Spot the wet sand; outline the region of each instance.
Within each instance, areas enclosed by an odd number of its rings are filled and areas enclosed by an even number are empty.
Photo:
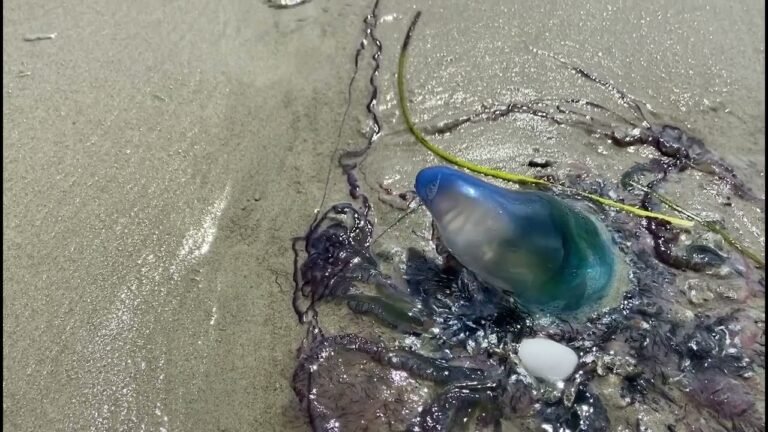
[[[54,6],[37,0],[4,2],[3,40],[3,338],[3,426],[16,431],[87,430],[305,430],[288,383],[303,332],[291,310],[291,237],[303,233],[320,201],[345,104],[355,50],[369,3],[313,1],[296,9],[275,11],[259,1],[169,3],[160,7],[152,1]],[[415,115],[423,122],[447,117],[483,102],[533,93],[553,96],[584,89],[580,96],[595,99],[606,96],[532,55],[525,43],[558,52],[608,76],[682,125],[692,128],[741,172],[747,172],[754,189],[764,189],[764,4],[720,1],[709,6],[692,1],[611,8],[597,1],[577,12],[574,4],[466,6],[463,2],[428,3],[413,50],[410,77]],[[435,160],[395,131],[401,127],[393,93],[395,56],[414,5],[384,0],[378,34],[384,45],[380,105],[386,133],[365,170],[370,184],[391,178],[394,187],[407,187],[416,169]],[[489,155],[513,167],[529,156],[530,141],[545,135],[555,157],[568,140],[588,141],[583,135],[507,125],[500,129],[478,128],[443,141],[480,159]],[[366,76],[361,76],[341,145],[363,143]],[[763,219],[739,206],[727,220],[738,222],[749,245],[764,248]],[[339,175],[333,176],[329,201],[345,198]],[[57,33],[53,40],[23,41],[24,35]],[[594,169],[609,167],[615,162],[595,158]],[[482,141],[482,152],[460,144]],[[602,154],[586,144],[579,152]]]

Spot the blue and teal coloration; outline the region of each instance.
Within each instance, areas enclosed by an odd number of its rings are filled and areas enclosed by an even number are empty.
[[[416,177],[415,186],[416,192],[434,219],[443,244],[454,257],[484,282],[512,296],[528,307],[553,311],[573,311],[589,305],[595,305],[604,297],[613,281],[616,268],[616,254],[608,233],[596,220],[551,194],[534,191],[511,190],[496,186],[466,173],[444,166],[437,166],[422,169]]]

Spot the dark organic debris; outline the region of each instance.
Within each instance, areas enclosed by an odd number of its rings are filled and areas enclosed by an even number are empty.
[[[556,162],[552,160],[548,159],[540,158],[535,158],[528,161],[527,166],[535,168],[547,168],[553,166]]]
[[[554,403],[544,403],[538,413],[546,430],[588,431],[595,432],[610,431],[610,421],[607,410],[595,392],[589,388],[587,384],[581,383],[578,387],[572,403],[568,405],[561,399]]]
[[[707,369],[698,373],[693,382],[689,394],[698,403],[714,412],[724,420],[733,420],[742,417],[750,411],[755,405],[754,396],[748,392],[744,384],[723,374],[715,369]]]
[[[428,357],[414,352],[390,349],[356,335],[338,335],[316,340],[302,355],[292,379],[293,388],[314,430],[354,430],[357,425],[364,425],[371,430],[385,429],[390,430],[443,431],[456,418],[470,411],[483,411],[476,414],[485,421],[495,423],[499,414],[490,409],[482,409],[481,403],[499,400],[502,369],[490,362],[476,358],[476,363],[484,364],[484,368],[455,367],[442,360]]]

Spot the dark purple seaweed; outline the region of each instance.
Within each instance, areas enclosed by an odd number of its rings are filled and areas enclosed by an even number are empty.
[[[293,388],[314,430],[354,430],[360,427],[388,430],[446,430],[429,427],[436,422],[441,422],[454,413],[459,414],[479,401],[491,401],[499,398],[501,369],[487,362],[487,369],[451,366],[443,360],[432,358],[410,351],[392,350],[356,335],[340,335],[317,339],[301,357],[293,376]]]
[[[610,431],[610,421],[607,410],[595,392],[590,389],[586,383],[580,383],[572,403],[567,407],[562,399],[554,403],[544,403],[537,414],[543,424],[548,425],[548,430],[563,430],[585,432],[597,432]]]
[[[752,396],[746,390],[744,385],[713,370],[706,370],[700,373],[690,391],[691,396],[697,401],[706,407],[713,410],[726,419],[732,420],[743,415],[754,407],[754,401]]]

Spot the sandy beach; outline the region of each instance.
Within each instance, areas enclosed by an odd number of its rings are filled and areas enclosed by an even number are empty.
[[[303,233],[320,203],[347,100],[347,88],[369,3],[315,0],[295,9],[273,10],[262,1],[118,2],[55,4],[35,0],[3,2],[3,426],[13,431],[306,431],[289,384],[303,332],[291,307],[292,237]],[[607,98],[602,90],[565,76],[563,70],[531,53],[529,46],[559,53],[603,73],[677,123],[696,131],[712,149],[727,158],[755,190],[764,191],[764,4],[760,2],[686,2],[625,5],[596,1],[576,11],[577,3],[431,2],[419,6],[425,13],[413,51],[409,80],[416,120],[426,123],[477,107],[481,102],[537,94]],[[365,169],[368,185],[389,180],[393,188],[408,188],[417,169],[435,160],[403,134],[394,94],[396,54],[414,7],[410,2],[382,0],[378,35],[383,44],[379,107],[386,132]],[[531,157],[530,141],[546,134],[543,154],[561,160],[585,155],[591,168],[613,174],[622,157],[599,159],[600,149],[586,144],[572,152],[565,146],[587,140],[583,134],[507,125],[444,138],[442,143],[482,162],[491,159],[514,168]],[[764,248],[764,215],[739,206],[726,215],[751,247]],[[342,146],[363,142],[366,75],[357,82]],[[346,197],[342,179],[334,169],[326,205]],[[706,202],[683,192],[686,203],[708,211]],[[473,150],[462,143],[484,141],[484,151]],[[382,213],[384,223],[396,216]]]

